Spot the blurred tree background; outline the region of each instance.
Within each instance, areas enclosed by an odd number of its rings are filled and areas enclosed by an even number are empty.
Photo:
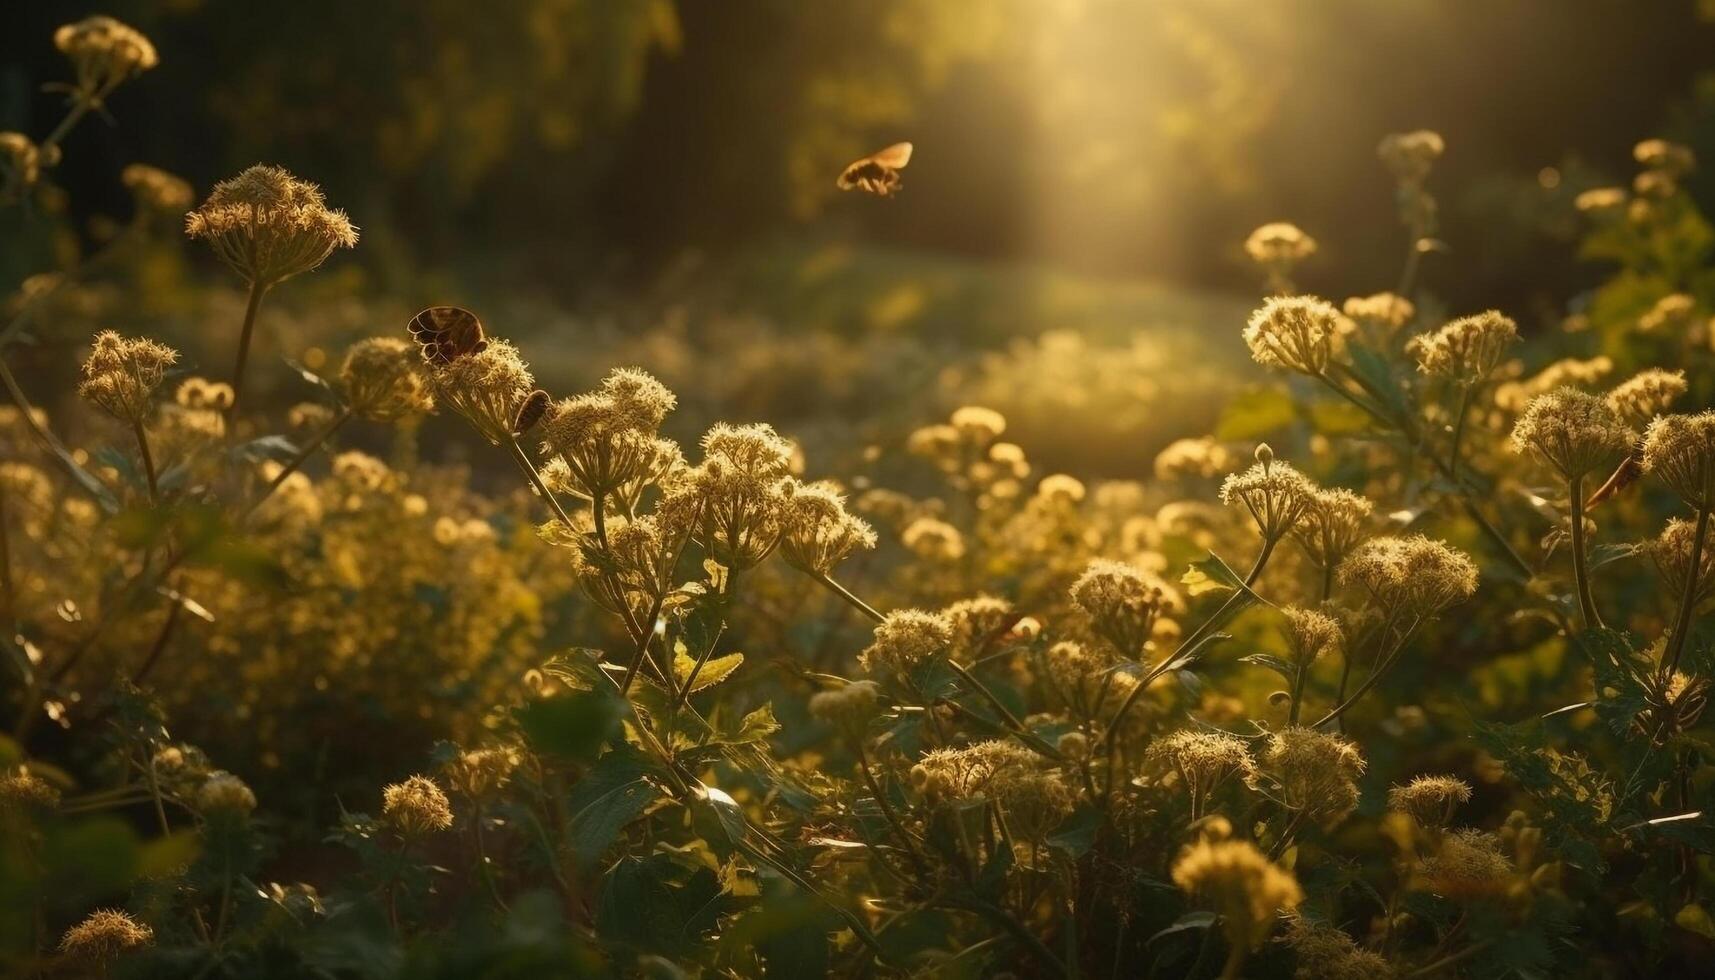
[[[0,42],[0,127],[38,131],[56,119],[56,99],[40,90],[65,70],[48,40],[56,24],[99,10],[139,25],[168,53],[159,72],[118,95],[120,125],[81,128],[59,179],[96,208],[124,209],[116,166],[141,159],[184,174],[201,188],[255,160],[277,161],[322,183],[365,227],[364,261],[383,277],[421,268],[483,271],[571,290],[654,275],[692,250],[719,260],[761,243],[860,236],[873,244],[1208,286],[1251,285],[1236,244],[1261,219],[1294,219],[1325,245],[1305,285],[1337,267],[1342,281],[1391,281],[1400,244],[1360,217],[1390,190],[1368,151],[1381,133],[1424,126],[1444,132],[1452,149],[1437,178],[1447,188],[1445,237],[1456,245],[1443,280],[1491,302],[1568,285],[1571,271],[1541,268],[1544,220],[1602,174],[1624,175],[1631,143],[1659,131],[1715,151],[1698,93],[1715,38],[1693,0],[881,0],[815,5],[788,0],[511,0],[483,5],[447,0],[307,0],[266,6],[196,0],[19,3]],[[832,177],[848,159],[900,138],[918,144],[903,198],[886,206],[834,197]]]

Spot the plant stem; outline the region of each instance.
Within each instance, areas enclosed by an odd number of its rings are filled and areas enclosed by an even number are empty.
[[[292,457],[275,476],[264,489],[259,498],[247,507],[244,516],[248,516],[295,472],[330,438],[354,416],[351,407],[346,407]]]
[[[140,457],[145,473],[151,502],[154,506],[159,504],[159,491],[155,464],[145,429],[140,419],[133,419],[133,430],[139,449]]]
[[[1698,510],[1684,586],[1668,648],[1664,661],[1666,676],[1670,678],[1677,667],[1684,650],[1690,629],[1697,597],[1703,552],[1706,546],[1711,514],[1710,506],[1700,506]]]
[[[1422,622],[1421,617],[1403,634],[1393,648],[1377,659],[1376,665],[1362,684],[1351,696],[1338,704],[1310,727],[1319,728],[1339,718],[1378,682],[1381,677],[1397,658],[1398,654],[1415,634]]]
[[[1456,479],[1464,430],[1474,387],[1474,384],[1465,384],[1462,389],[1456,421],[1453,430],[1447,470],[1449,478]]]
[[[984,683],[962,665],[948,659],[947,664],[957,675],[983,697],[1005,722],[1007,728],[1030,747],[1052,759],[1063,760],[1062,754],[1028,729]]]
[[[249,351],[260,304],[269,286],[259,282],[253,282],[250,286],[246,310],[240,335],[232,383],[233,397],[227,412],[229,440],[235,435]]]
[[[915,872],[920,879],[927,879],[929,874],[927,866],[922,856],[887,797],[882,787],[871,771],[861,734],[853,737],[858,764],[865,781],[878,803],[884,817],[905,849]]]
[[[555,496],[550,492],[543,482],[538,472],[514,437],[509,437],[508,448],[514,459],[534,489],[540,494],[556,516],[569,531],[576,526]]]
[[[885,616],[825,573],[808,572],[812,579],[831,591],[867,617],[878,623],[884,621]]]
[[[1603,622],[1594,601],[1590,586],[1587,561],[1584,519],[1583,475],[1579,474],[1569,479],[1572,560],[1574,572],[1575,586],[1582,624],[1585,629],[1602,628]]]

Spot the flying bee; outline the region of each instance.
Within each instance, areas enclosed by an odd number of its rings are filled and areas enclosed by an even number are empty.
[[[488,343],[481,322],[474,313],[459,307],[437,306],[425,309],[412,318],[408,325],[409,334],[420,346],[423,357],[432,364],[444,366],[461,357],[480,353],[486,349]]]
[[[520,406],[512,426],[512,435],[521,436],[530,431],[541,420],[550,404],[551,396],[543,389],[535,389]]]
[[[1608,480],[1589,497],[1585,504],[1586,508],[1592,508],[1625,490],[1638,480],[1642,474],[1642,455],[1641,446],[1635,448],[1620,464]]]
[[[884,197],[891,197],[903,186],[900,172],[908,165],[914,147],[908,142],[899,142],[855,162],[846,167],[837,180],[837,186],[842,190],[863,190]]]

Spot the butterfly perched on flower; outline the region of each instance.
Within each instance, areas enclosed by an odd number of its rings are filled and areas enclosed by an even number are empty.
[[[520,436],[530,431],[541,419],[550,405],[551,397],[547,392],[541,389],[535,389],[520,406],[513,422],[512,431],[513,436]]]
[[[846,167],[837,180],[837,186],[842,190],[863,190],[884,197],[891,197],[902,187],[900,172],[908,165],[914,148],[910,142],[900,142],[854,162]]]
[[[482,353],[488,345],[482,324],[475,314],[463,308],[447,306],[428,307],[413,317],[408,325],[410,336],[420,345],[422,356],[432,364],[445,366],[460,357]]]

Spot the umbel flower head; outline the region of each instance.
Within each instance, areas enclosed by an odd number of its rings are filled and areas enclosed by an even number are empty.
[[[1677,518],[1669,520],[1660,535],[1639,544],[1635,550],[1652,561],[1669,594],[1676,597],[1683,596],[1688,576],[1692,568],[1692,552],[1695,541],[1695,528],[1694,523]],[[1706,541],[1699,555],[1693,605],[1699,605],[1715,593],[1715,541]]]
[[[1360,796],[1356,781],[1367,767],[1362,755],[1354,744],[1337,735],[1306,727],[1290,727],[1269,735],[1252,787],[1271,792],[1283,806],[1319,823],[1332,824],[1342,820],[1356,808]]]
[[[923,516],[915,519],[902,531],[901,540],[905,547],[919,557],[933,561],[953,562],[965,555],[964,537],[956,527],[936,518]]]
[[[1689,389],[1683,371],[1668,371],[1660,369],[1646,369],[1609,391],[1605,398],[1608,405],[1629,428],[1643,429],[1658,415],[1665,413]]]
[[[247,815],[255,809],[257,801],[251,789],[238,777],[228,772],[216,770],[208,775],[196,792],[195,801],[197,811],[205,815],[228,814],[240,816]]]
[[[1151,743],[1146,753],[1146,767],[1163,777],[1171,774],[1189,796],[1193,820],[1197,817],[1211,794],[1224,782],[1235,775],[1248,780],[1253,773],[1253,764],[1244,740],[1224,732],[1187,729],[1178,730]]]
[[[1089,617],[1093,631],[1114,646],[1116,651],[1126,658],[1140,658],[1158,617],[1165,611],[1180,608],[1184,603],[1174,589],[1152,574],[1129,564],[1105,559],[1097,559],[1089,564],[1070,589],[1071,600]]]
[[[0,812],[11,810],[27,811],[32,810],[50,810],[58,806],[61,796],[59,790],[22,765],[0,774]],[[7,475],[0,469],[0,481],[4,481]]]
[[[916,609],[905,609],[889,613],[874,629],[873,643],[860,654],[860,662],[869,673],[891,672],[908,673],[924,661],[948,649],[954,640],[953,626],[943,615]]]
[[[1715,508],[1715,410],[1691,415],[1665,415],[1655,418],[1648,427],[1643,442],[1643,468],[1646,473],[1657,477],[1691,507],[1701,509]]]
[[[1436,852],[1421,862],[1417,869],[1415,884],[1423,889],[1454,901],[1468,901],[1502,895],[1508,890],[1514,876],[1514,868],[1501,849],[1501,841],[1495,834],[1480,830],[1462,829],[1443,836]]]
[[[522,759],[518,750],[510,746],[500,745],[489,747],[465,750],[447,762],[444,772],[450,786],[469,799],[482,800],[490,798],[506,786]]]
[[[684,478],[684,485],[697,503],[699,537],[715,561],[730,569],[743,570],[759,565],[774,551],[784,533],[790,498],[792,446],[767,424],[736,426],[720,423],[707,432],[702,440],[705,460]]]
[[[1346,489],[1315,489],[1309,497],[1299,521],[1293,527],[1292,534],[1312,563],[1320,570],[1336,567],[1364,539],[1373,504],[1369,499]]]
[[[1004,599],[988,595],[980,595],[954,601],[940,612],[952,626],[954,637],[952,652],[955,659],[966,662],[982,652],[983,645],[1019,622],[1020,617],[1013,611],[1013,605]]]
[[[1287,622],[1286,636],[1290,661],[1301,669],[1309,666],[1326,653],[1338,650],[1343,641],[1343,635],[1339,623],[1333,617],[1319,611],[1289,606],[1281,610]]]
[[[1248,236],[1245,245],[1246,253],[1257,263],[1270,266],[1295,263],[1313,255],[1317,249],[1316,241],[1297,226],[1288,222],[1273,222],[1258,227]]]
[[[1422,827],[1429,829],[1445,828],[1451,820],[1457,806],[1470,800],[1472,793],[1470,785],[1456,777],[1443,775],[1425,775],[1414,778],[1408,785],[1392,787],[1389,794],[1389,809],[1410,815]]]
[[[1178,439],[1171,443],[1157,455],[1154,461],[1154,471],[1157,479],[1210,478],[1229,471],[1238,461],[1226,445],[1210,437]]]
[[[636,369],[618,369],[609,374],[598,390],[561,401],[554,406],[543,421],[544,451],[558,455],[568,466],[571,490],[591,498],[611,496],[633,503],[643,487],[656,482],[681,461],[677,446],[656,437],[658,427],[677,402],[671,391],[647,373]]]
[[[1300,915],[1290,916],[1283,940],[1293,951],[1299,967],[1294,975],[1297,980],[1389,980],[1398,974],[1385,957],[1361,947],[1343,930],[1314,922]]]
[[[658,513],[631,520],[620,517],[611,518],[607,528],[605,550],[594,533],[582,535],[573,551],[573,574],[587,595],[601,607],[623,616],[629,610],[639,617],[672,588],[675,562],[684,540],[682,534],[666,533]]]
[[[10,201],[20,196],[25,189],[32,186],[38,181],[43,163],[40,151],[34,142],[22,133],[5,131],[0,133],[0,202]]]
[[[1004,416],[995,410],[980,406],[964,406],[954,411],[948,422],[961,439],[973,444],[986,446],[1005,432],[1007,422]]]
[[[110,17],[97,15],[57,28],[54,39],[56,48],[70,60],[77,76],[73,96],[97,105],[122,82],[157,66],[159,59],[153,44],[140,32]]]
[[[1242,505],[1251,515],[1265,541],[1273,542],[1294,528],[1300,521],[1318,490],[1312,482],[1287,463],[1276,461],[1267,443],[1257,448],[1257,463],[1242,473],[1229,475],[1220,489],[1222,503]]]
[[[1364,297],[1350,297],[1343,303],[1343,311],[1345,316],[1357,323],[1371,325],[1384,334],[1391,334],[1416,318],[1416,307],[1410,300],[1391,292],[1383,292]]]
[[[449,801],[443,790],[430,777],[415,775],[402,782],[388,785],[383,790],[383,818],[401,837],[414,838],[451,827],[453,819]]]
[[[430,370],[437,402],[464,417],[493,445],[505,445],[512,437],[512,427],[520,407],[535,388],[533,377],[516,348],[505,340],[491,338],[483,351],[455,358],[443,365],[432,365]]]
[[[1038,755],[1010,740],[989,740],[958,748],[936,750],[925,754],[910,774],[916,787],[932,800],[966,801],[991,800],[1001,808],[1014,835],[1027,841],[1038,841],[1074,808],[1072,794],[1057,774],[1044,768]]]
[[[186,215],[186,234],[193,239],[206,239],[219,257],[253,287],[266,288],[319,266],[337,247],[354,248],[359,234],[343,211],[327,208],[321,189],[277,166],[255,165],[234,178],[217,184],[206,202]]]
[[[139,923],[126,911],[115,909],[102,909],[94,912],[65,933],[59,945],[60,951],[73,960],[84,963],[107,964],[121,955],[154,945],[154,932],[149,926]]]
[[[808,707],[811,716],[829,725],[855,733],[861,733],[879,710],[880,688],[874,681],[860,680],[814,694],[810,699]]]
[[[1629,450],[1637,438],[1602,398],[1572,387],[1562,387],[1532,399],[1515,425],[1510,439],[1515,452],[1532,452],[1567,480],[1579,478],[1611,464],[1615,457]]]
[[[127,423],[139,423],[150,414],[152,395],[163,379],[167,369],[177,361],[177,352],[148,338],[126,338],[113,331],[104,331],[96,336],[91,353],[82,366],[83,379],[78,387],[80,395],[114,418]]]
[[[1341,314],[1328,302],[1312,296],[1278,296],[1269,298],[1249,319],[1243,335],[1255,362],[1265,366],[1282,368],[1319,377],[1327,368],[1341,325]]]
[[[1428,175],[1436,161],[1441,157],[1445,150],[1444,140],[1438,133],[1428,130],[1418,130],[1410,132],[1391,134],[1384,138],[1378,146],[1378,155],[1399,181],[1408,184],[1420,184]]]
[[[1339,566],[1338,575],[1343,583],[1360,587],[1381,610],[1411,618],[1432,616],[1475,593],[1478,570],[1469,557],[1443,542],[1420,535],[1375,537],[1361,545]]]
[[[1211,840],[1204,838],[1186,848],[1172,868],[1172,878],[1179,888],[1219,914],[1228,942],[1235,948],[1253,949],[1267,938],[1279,913],[1295,909],[1303,899],[1303,892],[1291,873],[1272,862],[1250,842],[1239,840]]]
[[[792,566],[817,575],[829,575],[834,567],[856,550],[874,548],[878,536],[868,523],[848,512],[844,498],[833,484],[820,482],[811,484],[791,486],[785,521],[786,528],[780,547],[783,558]]]
[[[130,190],[140,212],[159,214],[181,214],[192,205],[194,198],[191,185],[179,177],[158,168],[144,164],[130,164],[121,171],[121,182]]]
[[[1490,311],[1453,320],[1438,330],[1413,338],[1410,348],[1422,373],[1448,379],[1458,384],[1471,385],[1481,382],[1497,367],[1508,348],[1518,340],[1516,322],[1496,311]]]
[[[434,402],[429,379],[416,348],[400,338],[375,337],[356,342],[348,351],[340,371],[340,380],[348,405],[355,414],[376,421],[393,421],[407,416],[425,414],[433,410]]]

